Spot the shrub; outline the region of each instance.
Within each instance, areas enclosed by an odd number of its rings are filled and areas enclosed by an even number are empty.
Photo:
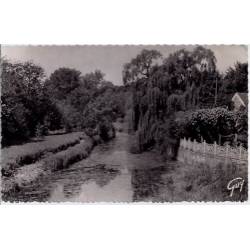
[[[244,110],[241,110],[236,113],[236,129],[238,136],[238,141],[243,144],[243,145],[246,149],[248,146],[248,112],[245,108]]]
[[[41,124],[39,123],[36,128],[35,134],[36,138],[42,138],[46,135],[48,135],[48,129],[46,125],[45,124]]]
[[[235,113],[224,108],[214,108],[212,109],[202,109],[192,112],[187,115],[183,125],[185,126],[185,136],[196,140],[201,142],[201,138],[205,139],[208,143],[212,143],[217,140],[218,142],[219,134],[223,135],[227,135],[232,134],[236,132],[235,127]]]
[[[105,121],[104,121],[99,124],[99,133],[100,137],[103,141],[107,141],[115,137],[115,129],[111,122]]]

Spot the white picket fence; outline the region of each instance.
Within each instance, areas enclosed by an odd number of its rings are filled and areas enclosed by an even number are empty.
[[[244,161],[244,162],[248,160],[248,151],[243,147],[241,145],[237,147],[232,147],[229,145],[221,146],[214,142],[214,144],[209,144],[204,141],[201,143],[197,142],[196,140],[192,141],[189,139],[183,138],[185,139],[181,139],[180,143],[180,147],[198,153],[206,155],[212,155],[216,157],[222,157],[226,159],[229,158],[233,160],[240,161],[238,162]]]

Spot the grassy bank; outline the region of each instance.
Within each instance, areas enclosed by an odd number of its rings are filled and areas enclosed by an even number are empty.
[[[8,147],[2,149],[2,175],[7,177],[12,175],[20,166],[32,164],[36,162],[40,159],[44,157],[48,154],[55,153],[66,149],[80,143],[80,141],[85,135],[81,132],[77,132],[68,134],[47,136],[41,141],[36,141],[24,144],[25,145],[20,145]]]
[[[60,152],[54,153],[51,150],[49,154],[44,155],[44,157],[38,161],[34,163],[27,165],[19,167],[13,171],[11,176],[3,176],[2,181],[2,189],[3,199],[8,196],[9,193],[17,192],[23,187],[35,181],[40,177],[44,175],[47,175],[57,170],[69,167],[70,165],[87,157],[91,152],[96,142],[90,137],[85,137],[85,139],[80,140],[76,145],[67,147],[65,150],[61,150]],[[44,151],[48,152],[47,150]]]
[[[247,162],[228,158],[216,157],[210,154],[206,155],[191,151],[180,148],[178,155],[178,159],[185,167],[180,168],[178,171],[179,175],[177,181],[180,189],[179,191],[180,195],[184,194],[184,198],[189,200],[204,201],[243,201],[247,200],[248,194],[247,186],[248,180],[248,173]],[[232,180],[239,177],[243,179],[245,183],[242,191],[237,193],[237,190],[233,196],[234,197],[230,197],[230,192],[227,188],[228,183]]]
[[[213,166],[206,163],[197,165],[196,167],[188,171],[183,171],[182,176],[186,183],[185,190],[187,196],[189,200],[203,201],[246,201],[248,197],[248,181],[247,166],[237,165],[234,163],[224,163],[222,162]],[[238,177],[243,178],[245,183],[241,192],[237,189],[232,197],[230,195],[230,190],[226,189],[229,182]]]
[[[94,141],[90,138],[83,140],[78,144],[65,150],[64,150],[45,158],[43,161],[43,164],[46,169],[53,171],[65,168],[72,164],[85,158],[89,155],[91,151],[94,146]]]
[[[172,201],[199,201],[203,202],[214,201],[220,202],[225,201],[246,201],[248,198],[248,180],[247,165],[237,165],[234,163],[227,163],[223,162],[213,165],[212,165],[207,162],[203,163],[199,163],[191,165],[187,164],[179,163],[179,167],[175,168],[163,177],[168,184],[166,189],[165,185],[163,188],[165,190],[161,193],[164,193],[162,200]],[[240,177],[244,180],[244,186],[241,192],[237,188],[232,196],[229,195],[231,191],[227,189],[228,184],[231,180]]]

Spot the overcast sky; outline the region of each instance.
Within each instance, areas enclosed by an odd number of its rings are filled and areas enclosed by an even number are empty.
[[[43,67],[47,76],[48,76],[55,70],[60,67],[68,67],[80,70],[84,74],[99,69],[105,74],[105,78],[117,85],[122,84],[122,69],[124,64],[128,62],[138,54],[143,49],[155,49],[161,52],[164,57],[166,57],[171,53],[179,49],[184,48],[190,50],[194,49],[194,46],[174,46],[170,45],[158,46],[133,46],[129,45],[125,46],[113,46],[108,46],[2,46],[1,55],[12,61],[32,61],[36,64],[38,64]],[[247,46],[235,45],[225,45],[221,46],[204,46],[209,48],[214,52],[217,59],[217,68],[223,73],[229,66],[233,66],[237,61],[242,62],[247,62]]]

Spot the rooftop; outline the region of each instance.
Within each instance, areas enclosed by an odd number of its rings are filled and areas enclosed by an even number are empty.
[[[237,92],[237,93],[240,97],[244,103],[247,108],[248,102],[248,93],[243,93]]]

